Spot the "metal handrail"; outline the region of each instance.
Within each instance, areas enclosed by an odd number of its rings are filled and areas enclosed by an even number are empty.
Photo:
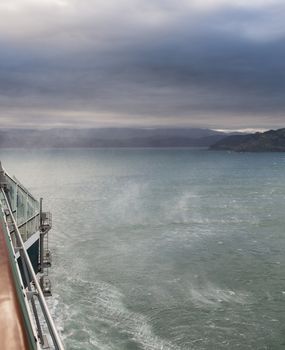
[[[43,314],[50,333],[50,335],[53,341],[54,346],[56,350],[64,350],[62,342],[59,336],[53,320],[51,316],[43,294],[32,265],[25,247],[15,219],[5,192],[3,188],[1,190],[7,206],[11,218],[15,228],[15,233],[17,237],[18,243],[22,251],[24,260],[22,263],[25,263],[33,283],[37,292],[38,299],[40,304],[41,308]]]

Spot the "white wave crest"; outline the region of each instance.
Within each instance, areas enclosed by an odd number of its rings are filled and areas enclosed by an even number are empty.
[[[146,316],[128,309],[123,302],[124,296],[117,288],[110,284],[105,282],[93,282],[81,280],[73,281],[72,285],[79,284],[89,293],[84,293],[78,301],[78,305],[74,305],[73,312],[68,315],[72,324],[72,319],[81,319],[81,326],[88,335],[89,339],[85,341],[93,345],[92,349],[105,349],[107,350],[116,349],[115,345],[111,342],[107,333],[113,329],[120,334],[127,335],[128,339],[139,344],[140,348],[147,350],[181,350],[181,348],[167,340],[163,339],[155,334],[151,326],[150,321]],[[95,331],[89,326],[96,324],[97,330]],[[103,331],[100,324],[109,325]]]
[[[200,307],[219,307],[223,303],[232,303],[244,305],[250,302],[250,299],[248,294],[244,292],[240,291],[235,291],[228,289],[222,289],[218,287],[211,283],[206,283],[205,285],[197,287],[198,286],[189,286],[189,292],[191,301],[195,304]]]

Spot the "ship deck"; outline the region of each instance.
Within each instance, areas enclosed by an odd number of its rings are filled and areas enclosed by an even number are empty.
[[[16,283],[12,268],[11,259],[7,243],[6,233],[0,221],[0,330],[1,348],[4,349],[15,350],[30,349],[27,331],[17,290]]]

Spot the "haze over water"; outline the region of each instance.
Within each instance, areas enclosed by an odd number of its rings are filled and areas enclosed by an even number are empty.
[[[1,149],[1,161],[8,172],[15,175],[36,197],[43,196],[45,209],[52,211],[54,227],[50,234],[50,247],[53,253],[53,264],[50,274],[53,284],[53,298],[49,301],[57,324],[61,327],[66,349],[148,350],[225,349],[242,350],[285,349],[284,325],[285,317],[285,155],[281,153],[243,154],[187,149],[123,149],[5,150]]]

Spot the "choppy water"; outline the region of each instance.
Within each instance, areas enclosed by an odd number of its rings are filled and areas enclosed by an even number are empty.
[[[62,333],[67,349],[133,350],[238,349],[285,349],[285,154],[240,154],[199,150],[157,150],[149,149],[73,150],[1,150],[1,160],[8,171],[15,174],[36,196],[45,198],[45,206],[53,212],[54,228],[50,235],[50,245],[53,251],[53,267],[51,271],[54,294],[52,301],[53,312]]]

